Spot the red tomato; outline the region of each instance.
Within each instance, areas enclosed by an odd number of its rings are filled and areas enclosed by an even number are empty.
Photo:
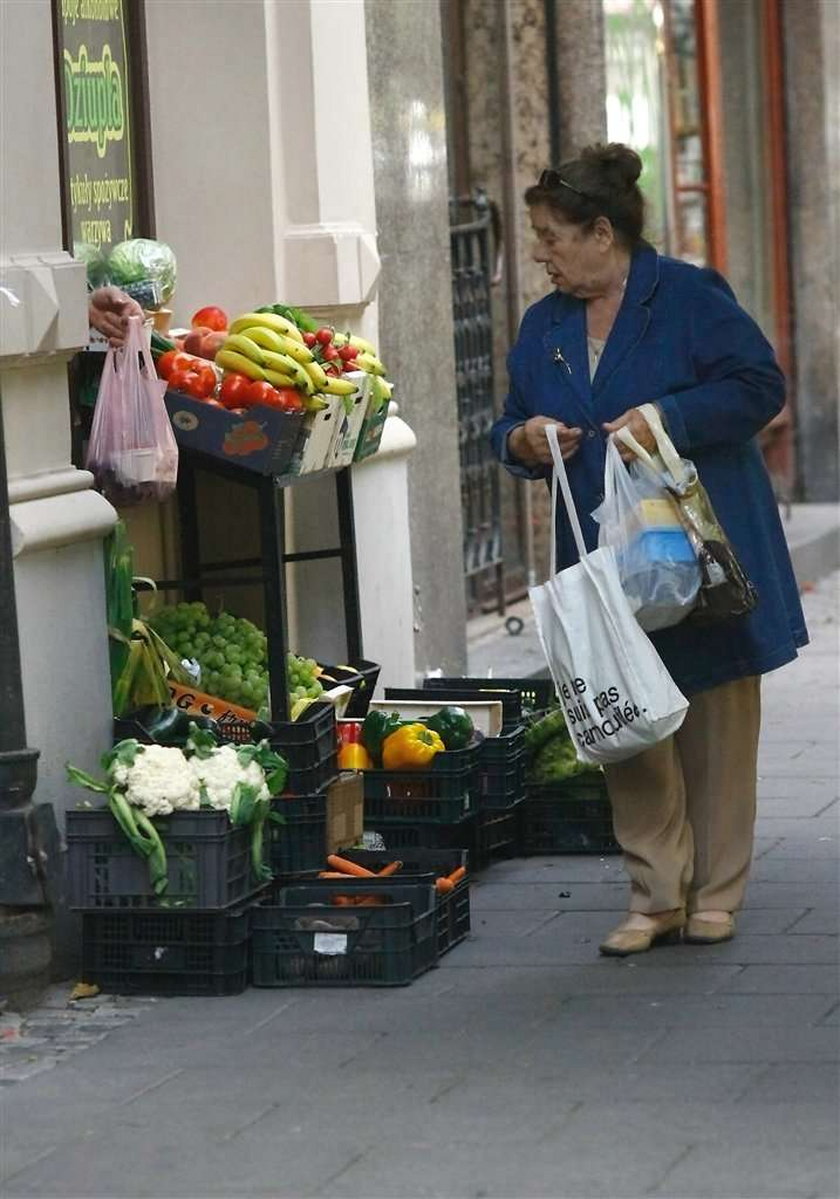
[[[353,347],[349,345],[344,345],[338,348],[338,354],[345,362],[354,360],[356,358],[357,350]]]
[[[204,361],[202,364],[196,367],[196,372],[204,384],[205,394],[210,395],[214,393],[216,389],[218,380],[216,372],[208,362]]]
[[[361,370],[361,369],[358,363],[355,359],[344,361],[344,371],[347,372],[353,371],[357,371]]]
[[[184,390],[187,394],[196,399],[206,399],[211,392],[207,388],[206,381],[199,372],[188,372]]]
[[[174,349],[168,351],[161,355],[157,362],[156,366],[158,377],[168,380],[173,369],[173,363],[180,352]]]
[[[322,351],[322,356],[325,361],[330,362],[341,360],[340,350],[332,345],[325,345]]]
[[[167,381],[169,389],[183,393],[187,393],[187,384],[194,376],[191,371],[182,368],[171,371]]]
[[[278,389],[278,393],[286,411],[296,412],[305,410],[299,393],[296,389],[290,388]]]
[[[208,306],[197,311],[192,318],[190,326],[194,329],[202,326],[211,331],[222,332],[228,329],[228,316],[220,307]]]
[[[281,407],[281,403],[278,391],[268,381],[252,381],[244,398],[249,406]]]
[[[303,332],[302,336],[305,345],[310,348],[317,344],[317,340],[316,335],[311,332]]]
[[[244,375],[232,373],[227,375],[223,378],[219,394],[219,398],[225,407],[231,409],[236,409],[246,402],[248,390],[252,381]]]
[[[334,330],[329,327],[321,327],[315,334],[316,339],[321,345],[328,346],[332,341]]]

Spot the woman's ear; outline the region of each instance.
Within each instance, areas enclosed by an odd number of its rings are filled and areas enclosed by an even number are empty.
[[[615,241],[615,236],[613,227],[609,219],[605,216],[601,215],[596,218],[593,227],[593,234],[599,244],[599,248],[606,250],[612,247]]]

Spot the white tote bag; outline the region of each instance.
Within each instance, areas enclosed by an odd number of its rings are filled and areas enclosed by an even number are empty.
[[[559,447],[555,425],[545,426],[553,459],[551,565],[547,583],[528,589],[539,635],[579,761],[599,765],[628,759],[673,734],[681,725],[689,704],[671,678],[651,642],[639,626],[621,586],[614,551],[609,545],[587,552]],[[559,484],[580,557],[579,563],[556,573],[555,524]]]

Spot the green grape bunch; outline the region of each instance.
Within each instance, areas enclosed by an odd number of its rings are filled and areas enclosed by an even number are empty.
[[[201,668],[200,688],[213,696],[258,712],[268,704],[269,680],[267,660],[267,637],[253,622],[224,611],[213,617],[203,602],[183,602],[160,609],[149,621],[154,630],[180,658],[195,659]],[[286,659],[286,679],[290,707],[301,698],[317,698],[324,690],[316,675],[319,669],[315,660],[288,653]]]
[[[226,701],[257,711],[266,706],[268,695],[267,640],[265,634],[250,621],[223,611],[214,617],[202,602],[183,602],[160,609],[150,620],[151,627],[181,658],[196,659],[201,669],[200,687],[208,693]]]
[[[287,653],[286,665],[287,688],[290,706],[300,699],[306,698],[317,699],[321,694],[324,688],[317,677],[318,666],[314,659],[299,657],[292,653]]]

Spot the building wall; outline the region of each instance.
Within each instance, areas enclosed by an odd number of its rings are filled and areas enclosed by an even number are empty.
[[[799,487],[802,498],[811,501],[836,501],[840,492],[838,469],[838,403],[840,372],[840,296],[837,285],[840,248],[840,173],[838,169],[837,130],[840,119],[837,72],[840,37],[840,7],[832,0],[786,0],[782,7],[785,46],[786,96],[788,125],[789,209],[795,325],[794,340]]]
[[[366,0],[365,6],[377,228],[382,266],[379,291],[381,357],[393,370],[400,412],[418,437],[409,472],[412,559],[415,585],[415,656],[419,675],[438,668],[446,674],[462,674],[466,659],[462,533],[452,315],[447,168],[440,16],[437,3]]]
[[[117,516],[109,504],[90,489],[91,475],[72,467],[66,361],[87,340],[87,310],[84,266],[72,262],[63,250],[51,6],[49,0],[10,0],[0,5],[0,70],[4,82],[0,121],[4,165],[0,173],[0,269],[4,290],[0,300],[0,408],[4,427],[27,741],[40,750],[35,801],[52,803],[59,813],[80,798],[65,782],[64,764],[69,760],[93,770],[110,734],[111,708],[101,543]]]

